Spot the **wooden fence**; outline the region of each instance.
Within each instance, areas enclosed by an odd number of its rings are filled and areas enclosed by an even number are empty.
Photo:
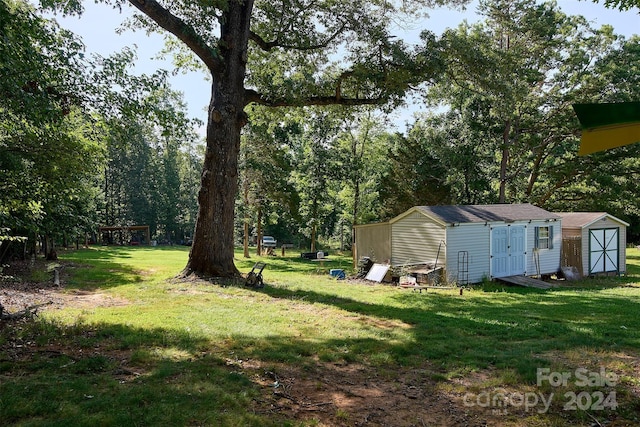
[[[581,276],[583,272],[582,251],[582,240],[581,236],[574,236],[570,237],[563,237],[562,243],[561,260],[561,267],[576,267]]]

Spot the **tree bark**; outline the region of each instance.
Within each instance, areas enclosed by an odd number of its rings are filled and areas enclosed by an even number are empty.
[[[56,251],[54,239],[49,237],[48,235],[45,235],[46,248],[47,248],[45,252],[45,259],[51,261],[53,261],[58,260],[57,251]]]
[[[248,179],[245,177],[243,188],[243,199],[245,210],[244,218],[243,237],[243,252],[244,258],[250,258],[249,247],[249,193],[249,188]]]
[[[212,276],[231,277],[240,275],[233,262],[234,203],[237,186],[237,170],[240,139],[240,125],[237,117],[242,111],[242,107],[233,102],[234,93],[225,87],[217,80],[213,85],[207,130],[207,145],[201,179],[201,186],[198,197],[199,209],[188,263],[183,272],[187,275],[193,273]]]
[[[362,150],[359,156],[357,150],[357,138],[351,134],[351,153],[352,157],[355,161],[356,165],[355,171],[351,172],[352,179],[352,183],[354,190],[353,206],[352,219],[352,225],[354,226],[358,224],[358,211],[360,195],[360,179],[361,173],[362,159],[364,152],[364,145],[366,141],[366,135],[363,139],[362,146]]]
[[[499,203],[506,203],[506,195],[507,173],[507,169],[509,160],[510,150],[510,138],[509,136],[511,128],[511,122],[509,119],[505,124],[502,141],[502,157],[500,167],[499,199]]]
[[[261,201],[258,202],[257,223],[257,232],[256,251],[256,255],[261,256],[262,254],[262,239],[263,235],[262,222],[262,208]]]
[[[194,234],[194,238],[187,265],[183,271],[183,275],[195,274],[201,276],[225,277],[229,278],[241,276],[234,263],[234,218],[235,198],[238,188],[238,163],[241,128],[247,123],[247,116],[243,109],[246,103],[244,85],[246,67],[250,17],[254,1],[228,1],[228,9],[221,30],[221,40],[219,50],[224,60],[224,66],[222,70],[210,67],[212,74],[212,93],[209,107],[206,139],[207,143],[201,180],[201,186],[198,197],[199,207]]]

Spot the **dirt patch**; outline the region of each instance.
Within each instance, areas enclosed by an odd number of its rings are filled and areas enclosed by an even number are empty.
[[[84,308],[88,309],[100,307],[106,307],[125,306],[130,304],[130,302],[122,298],[118,298],[98,292],[70,291],[72,292],[61,293],[54,293],[54,296],[63,299],[65,307]]]
[[[313,368],[301,368],[289,365],[280,365],[272,369],[260,372],[256,370],[254,361],[254,381],[260,385],[263,391],[261,400],[256,400],[254,410],[258,413],[271,414],[291,420],[303,421],[312,425],[329,426],[472,426],[519,425],[509,421],[509,416],[476,410],[464,404],[460,396],[450,392],[438,382],[430,378],[432,369],[405,368],[389,370],[357,364],[335,364],[318,362]]]
[[[48,309],[77,308],[89,309],[99,307],[105,307],[120,306],[130,304],[125,299],[113,297],[101,292],[85,291],[65,288],[65,283],[70,269],[78,267],[72,263],[56,262],[54,266],[44,260],[32,262],[28,261],[22,262],[12,262],[11,266],[3,271],[3,275],[0,279],[0,302],[6,312],[13,313],[29,308],[33,311]],[[54,269],[58,270],[59,285],[54,284]]]

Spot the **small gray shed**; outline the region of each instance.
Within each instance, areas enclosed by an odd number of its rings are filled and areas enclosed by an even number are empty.
[[[562,236],[563,240],[562,261],[562,267],[576,267],[582,276],[611,273],[620,274],[626,273],[626,228],[629,224],[605,212],[573,212],[571,213],[558,213],[562,218]]]
[[[517,275],[536,276],[553,274],[560,270],[561,232],[561,217],[531,204],[497,204],[485,205],[416,206],[387,222],[355,227],[355,260],[367,255],[380,262],[385,262],[374,253],[389,254],[388,259],[393,267],[427,264],[434,266],[444,266],[447,280],[462,283],[477,283],[486,278],[490,279]],[[380,244],[375,252],[371,250],[376,235],[385,236],[386,244]]]

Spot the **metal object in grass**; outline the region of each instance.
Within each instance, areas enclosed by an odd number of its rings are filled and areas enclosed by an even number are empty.
[[[245,286],[249,286],[255,288],[264,288],[264,283],[262,273],[263,269],[266,267],[266,263],[262,262],[256,262],[251,270],[248,274],[245,280]]]

